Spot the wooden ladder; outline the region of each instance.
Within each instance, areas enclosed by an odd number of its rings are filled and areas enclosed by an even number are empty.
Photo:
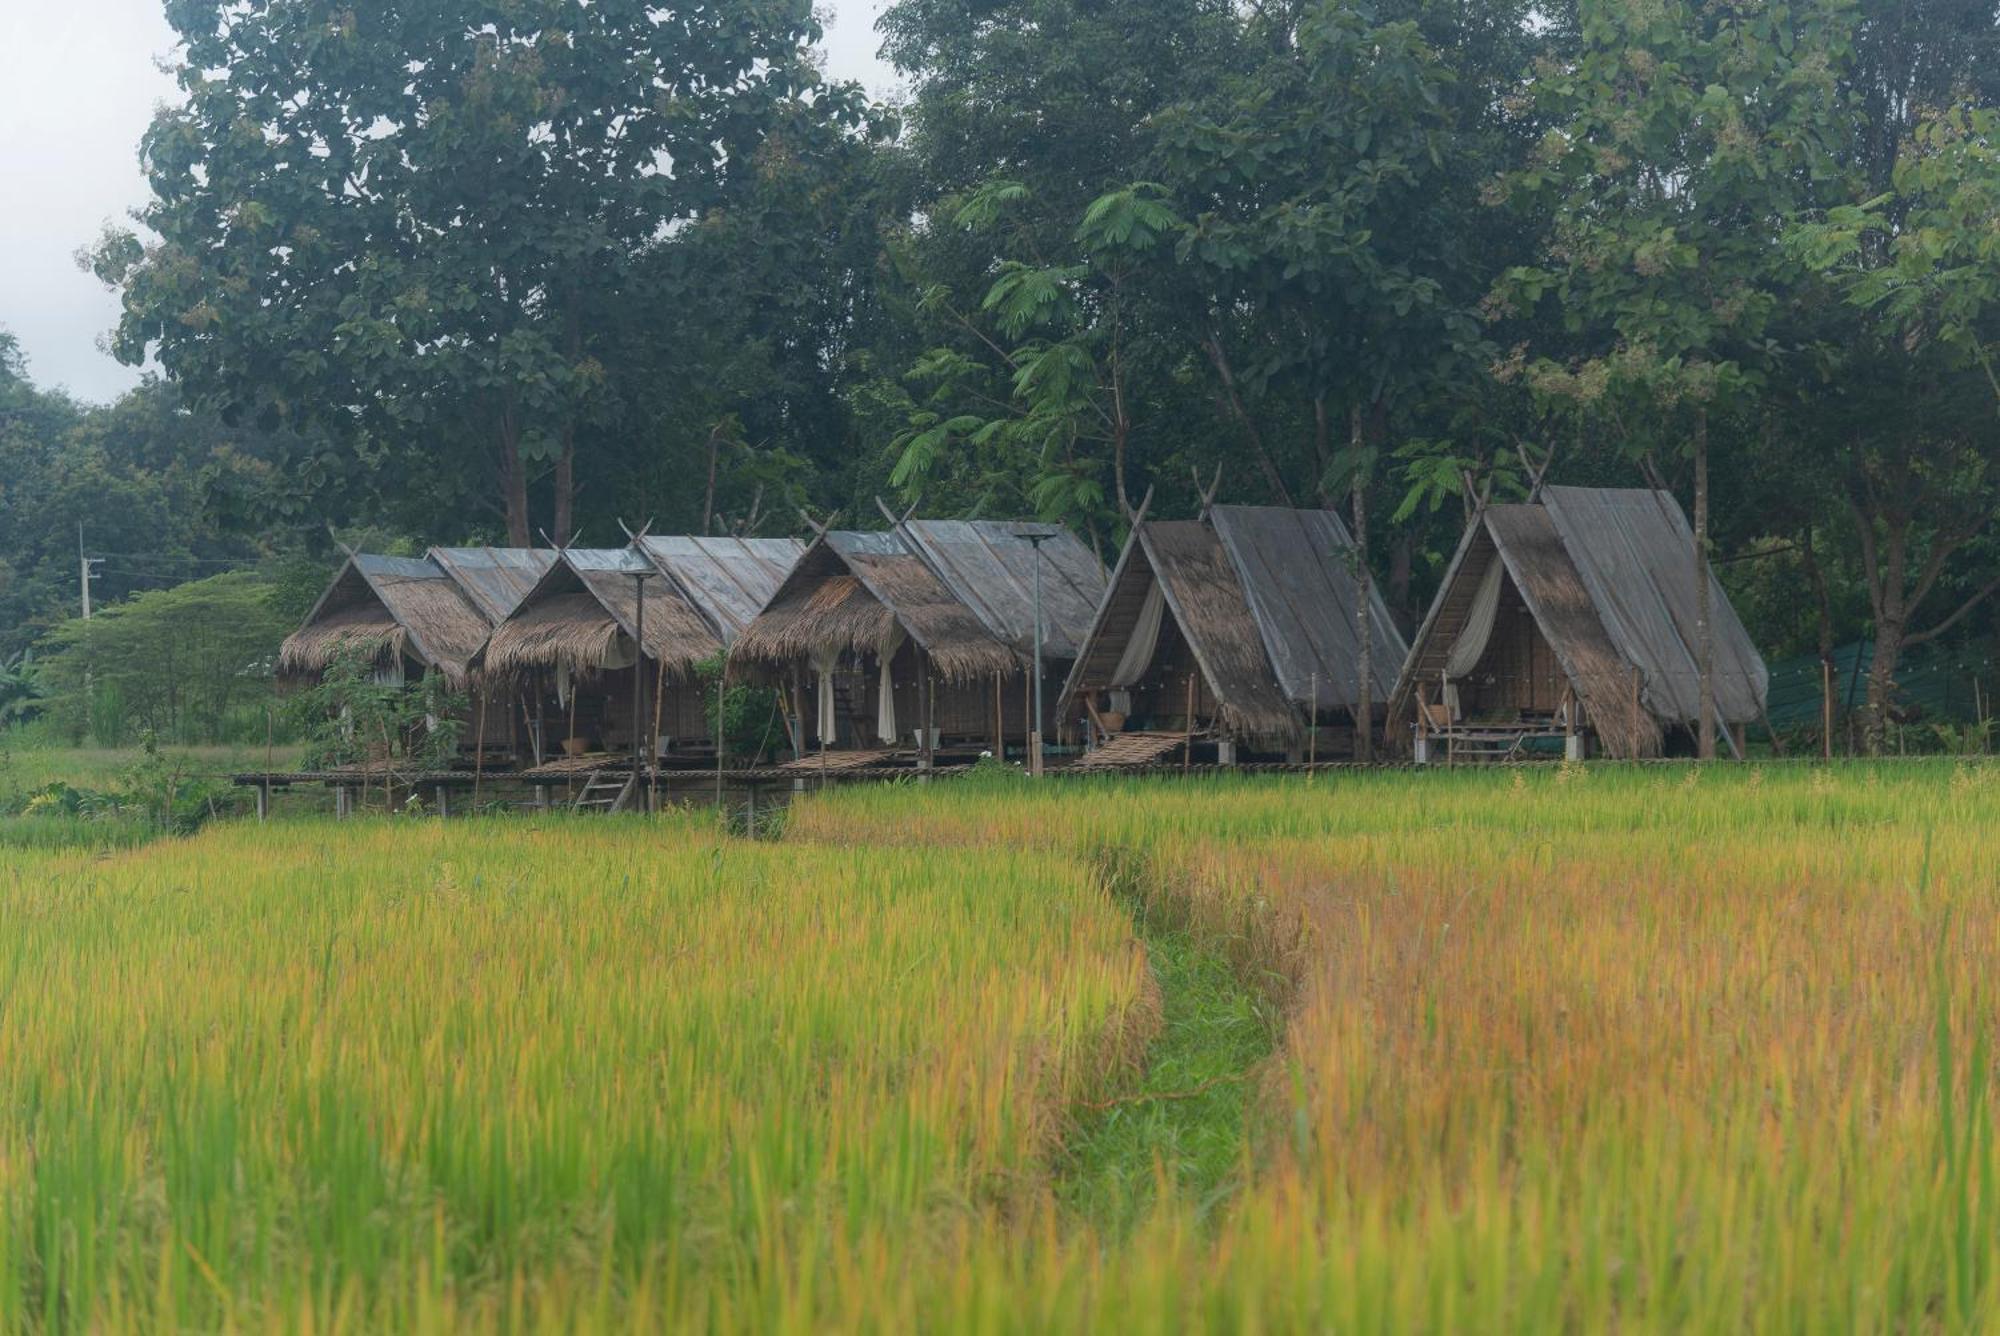
[[[590,772],[572,805],[574,811],[616,812],[624,809],[630,798],[636,777],[631,774],[599,770]]]

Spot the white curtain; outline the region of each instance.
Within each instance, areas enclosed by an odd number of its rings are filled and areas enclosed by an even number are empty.
[[[566,663],[558,662],[555,671],[555,690],[559,707],[567,709],[571,690],[571,675]]]
[[[605,652],[601,665],[602,669],[611,670],[621,669],[634,666],[638,661],[636,640],[620,632],[615,634]]]
[[[1163,618],[1164,593],[1162,584],[1156,577],[1149,587],[1130,637],[1112,675],[1110,686],[1117,688],[1128,688],[1136,684],[1150,665],[1156,651]]]
[[[891,670],[894,656],[905,640],[905,635],[900,625],[892,625],[890,637],[878,651],[878,699],[877,738],[886,743],[895,743],[898,739],[897,723]]]
[[[1478,663],[1486,651],[1495,623],[1504,565],[1496,553],[1481,579],[1465,624],[1452,647],[1445,666],[1446,679],[1458,679],[1469,673]]]
[[[837,661],[837,654],[813,655],[812,663],[817,679],[817,736],[824,744],[833,745],[837,740],[837,712],[834,683],[834,672]]]

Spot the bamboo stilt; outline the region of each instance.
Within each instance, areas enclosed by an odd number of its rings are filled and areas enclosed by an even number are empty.
[[[487,697],[483,692],[479,694],[475,728],[475,772],[472,803],[473,811],[477,813],[483,773],[484,742],[487,707]]]

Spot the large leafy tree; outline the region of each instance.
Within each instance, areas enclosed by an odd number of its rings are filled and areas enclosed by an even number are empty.
[[[97,250],[97,269],[126,294],[117,352],[132,362],[151,355],[205,400],[276,423],[315,426],[326,441],[307,465],[334,474],[355,470],[363,441],[396,458],[399,473],[438,481],[484,477],[511,542],[530,541],[529,480],[549,477],[554,530],[570,529],[580,440],[614,434],[633,387],[611,377],[606,331],[663,330],[642,313],[661,298],[649,253],[726,200],[772,131],[804,121],[850,121],[861,113],[853,90],[824,83],[808,56],[818,29],[806,0],[665,6],[642,0],[441,0],[358,6],[321,0],[172,0],[167,13],[183,44],[179,79],[186,102],[159,115],[143,146],[153,199],[141,216],[156,242],[113,234]]]
[[[1840,106],[1838,71],[1846,56],[1850,24],[1839,6],[1777,3],[1698,5],[1678,0],[1585,0],[1578,9],[1581,46],[1574,60],[1539,67],[1530,88],[1549,128],[1535,161],[1504,179],[1507,193],[1552,210],[1547,249],[1540,262],[1511,270],[1503,289],[1520,303],[1553,302],[1562,315],[1562,333],[1541,345],[1529,373],[1539,388],[1617,430],[1616,444],[1635,455],[1684,456],[1692,463],[1700,756],[1714,755],[1715,719],[1710,561],[1709,446],[1715,421],[1753,398],[1768,360],[1772,320],[1801,270],[1780,245],[1793,214],[1811,202],[1815,181],[1836,172],[1827,147]]]
[[[284,536],[297,482],[282,479],[269,460],[282,445],[256,432],[226,429],[212,418],[188,410],[173,387],[151,378],[110,406],[90,407],[32,385],[12,336],[0,330],[0,658],[21,651],[58,619],[76,612],[79,600],[79,524],[92,554],[106,557],[92,585],[99,603],[252,560],[270,549],[266,536]]]
[[[1791,232],[1792,250],[1825,279],[1795,316],[1802,353],[1787,379],[1789,423],[1809,435],[1809,445],[1771,463],[1792,489],[1809,489],[1826,477],[1830,512],[1851,528],[1875,641],[1863,735],[1872,750],[1882,746],[1903,653],[1954,631],[2000,586],[1993,577],[1991,517],[2000,505],[2000,441],[1995,434],[1995,340],[2000,337],[2000,246],[1992,223],[2000,206],[2000,19],[1990,0],[1862,0],[1835,147],[1843,169],[1840,191],[1828,191]]]
[[[1491,254],[1474,254],[1477,181],[1505,164],[1487,156],[1495,145],[1451,95],[1455,78],[1412,17],[1383,19],[1348,5],[1317,3],[1260,10],[1247,23],[1248,46],[1262,55],[1222,98],[1185,105],[1158,119],[1157,169],[1183,219],[1175,252],[1193,279],[1168,289],[1181,294],[1179,324],[1190,331],[1240,439],[1276,502],[1313,497],[1330,506],[1344,493],[1351,506],[1358,593],[1369,583],[1370,497],[1398,406],[1475,365],[1456,353],[1479,342],[1472,307],[1493,271]],[[1368,714],[1374,689],[1367,598],[1358,597],[1359,712]]]
[[[887,249],[908,322],[853,399],[890,439],[883,479],[930,507],[1034,510],[1107,538],[1153,484],[1188,494],[1193,464],[1211,464],[1219,451],[1214,402],[1157,295],[1175,262],[1158,213],[1158,192],[1142,185],[1155,115],[1219,87],[1244,58],[1239,14],[1216,0],[900,0],[884,13],[885,50],[912,79],[907,156],[914,181],[912,219]]]

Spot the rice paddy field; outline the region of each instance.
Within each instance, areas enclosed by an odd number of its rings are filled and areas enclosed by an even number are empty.
[[[973,780],[816,794],[792,807],[780,838],[745,840],[703,816],[237,823],[135,848],[0,847],[0,1327],[99,1330],[1068,1330],[1989,1329],[2000,1316],[1992,1041],[2000,963],[2000,768],[1920,762],[1842,767],[1584,767],[1175,782]]]

